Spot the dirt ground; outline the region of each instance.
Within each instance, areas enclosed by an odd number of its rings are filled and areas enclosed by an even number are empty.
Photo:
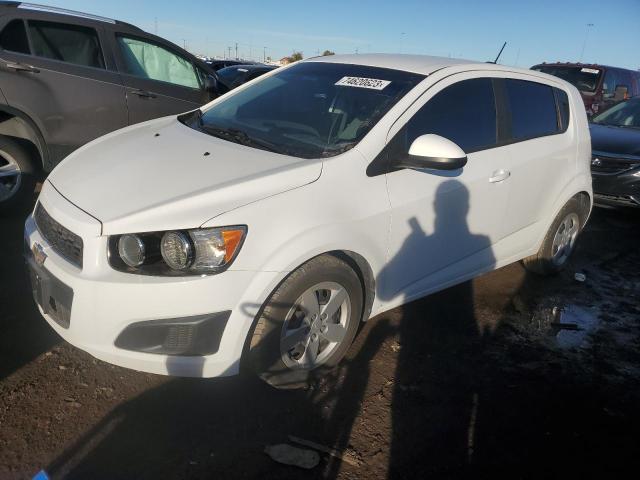
[[[144,374],[108,365],[65,343],[39,318],[22,272],[22,219],[0,219],[0,479],[29,479],[42,468],[54,479],[383,478],[538,478],[619,477],[640,468],[640,213],[596,209],[567,272],[548,280],[526,274],[519,263],[374,318],[364,326],[344,363],[329,377],[302,391],[277,391],[252,378],[182,379]],[[264,453],[265,446],[288,442],[289,434],[337,450],[342,458],[321,452],[321,464],[309,471],[276,463]],[[574,278],[576,272],[587,276],[583,283]]]

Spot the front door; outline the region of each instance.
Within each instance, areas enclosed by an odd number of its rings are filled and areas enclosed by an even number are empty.
[[[0,85],[9,106],[25,113],[36,122],[47,142],[52,163],[56,163],[78,147],[100,136],[127,125],[127,113],[124,89],[114,65],[108,65],[97,29],[80,24],[52,22],[37,19],[37,14],[26,14],[28,18],[13,18],[6,23],[0,35]]]
[[[116,34],[115,39],[119,66],[126,88],[127,102],[129,110],[129,122],[132,124],[164,116],[181,113],[198,108],[210,100],[203,81],[203,75],[190,59],[173,50],[168,46],[144,38],[121,34]]]
[[[467,154],[468,161],[465,167],[457,171],[405,169],[392,171],[386,175],[392,215],[388,263],[379,280],[383,299],[388,301],[409,300],[438,289],[472,273],[492,268],[497,262],[491,247],[504,236],[503,224],[509,187],[509,160],[501,148],[497,148],[497,117],[492,78],[475,78],[469,73],[449,77],[427,91],[418,105],[414,105],[397,123],[402,126],[387,146],[392,166],[394,158],[407,153],[412,141],[420,135],[431,133],[445,137],[459,145]]]

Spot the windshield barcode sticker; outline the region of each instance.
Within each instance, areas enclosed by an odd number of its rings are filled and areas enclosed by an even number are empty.
[[[597,69],[587,68],[583,68],[582,67],[581,72],[585,73],[598,74],[599,72],[599,70]]]
[[[377,79],[357,77],[353,77],[345,76],[334,84],[337,86],[345,86],[378,90],[382,90],[392,82],[389,81]]]

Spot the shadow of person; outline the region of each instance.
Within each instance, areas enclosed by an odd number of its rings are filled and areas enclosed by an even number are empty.
[[[476,312],[472,281],[466,281],[387,313],[399,327],[399,354],[397,359],[392,406],[392,433],[388,478],[419,477],[434,474],[447,475],[464,471],[472,461],[475,444],[475,425],[480,401],[481,379],[478,373],[482,352],[482,338],[485,332]],[[458,180],[445,180],[437,189],[433,204],[434,214],[433,233],[427,234],[414,216],[408,220],[411,231],[396,254],[389,261],[379,276],[379,298],[387,301],[402,295],[405,299],[418,295],[421,290],[436,290],[444,283],[455,284],[469,269],[467,265],[486,271],[494,268],[495,261],[489,236],[469,232],[467,220],[469,209],[469,191]]]

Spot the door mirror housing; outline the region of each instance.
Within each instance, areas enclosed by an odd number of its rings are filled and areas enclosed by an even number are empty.
[[[403,168],[431,169],[444,170],[455,170],[463,168],[467,162],[467,157],[464,151],[455,143],[443,137],[433,134],[426,134],[416,138],[410,146],[408,154],[398,163],[398,167]]]
[[[210,74],[207,74],[204,78],[204,89],[208,92],[213,94],[217,94],[218,92],[218,82],[216,77]]]

